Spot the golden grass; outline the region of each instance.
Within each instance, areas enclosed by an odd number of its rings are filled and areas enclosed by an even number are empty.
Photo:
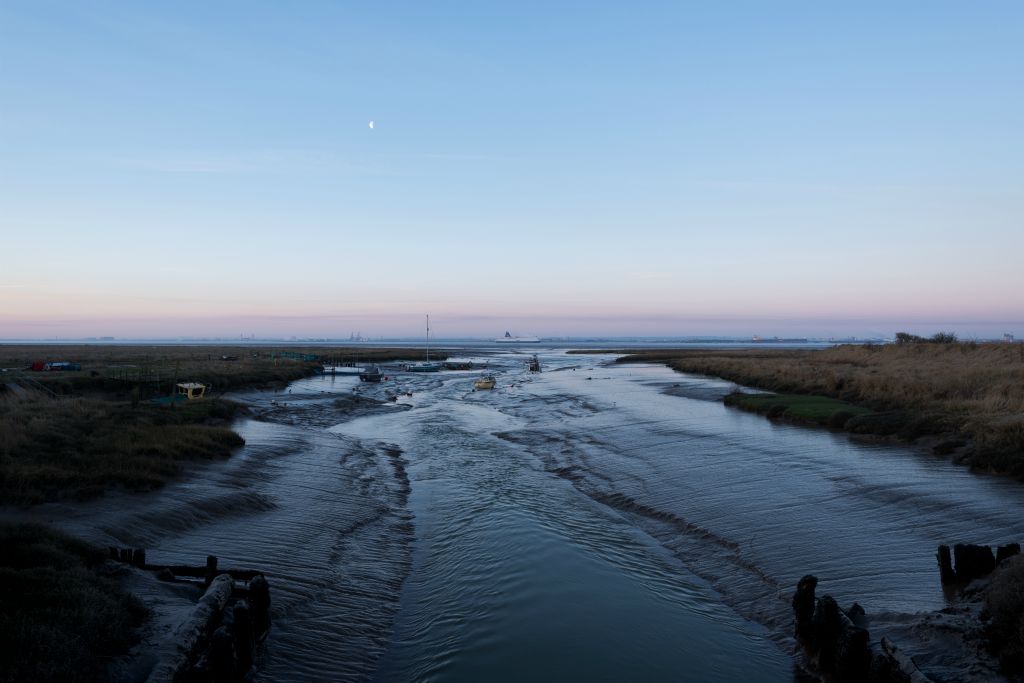
[[[910,419],[929,419],[974,440],[974,449],[969,461],[976,466],[1024,475],[1024,344],[967,342],[951,344],[845,345],[823,350],[687,350],[638,353],[620,360],[659,360],[682,372],[711,375],[773,392],[823,395],[865,406],[877,411],[904,411]]]

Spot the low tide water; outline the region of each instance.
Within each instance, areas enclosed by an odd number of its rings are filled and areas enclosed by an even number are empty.
[[[260,662],[262,680],[491,681],[554,680],[791,681],[802,676],[791,635],[790,596],[800,576],[813,572],[842,605],[858,600],[873,618],[872,635],[892,634],[936,676],[955,676],[928,640],[909,641],[905,624],[946,604],[933,557],[937,543],[1002,543],[1024,539],[1024,487],[1006,479],[976,475],[942,460],[902,447],[856,444],[844,435],[777,424],[721,405],[731,383],[676,373],[656,365],[610,365],[611,355],[575,356],[558,349],[538,349],[545,372],[528,374],[524,356],[513,349],[486,358],[499,383],[494,391],[472,391],[475,371],[396,376],[372,386],[348,377],[317,377],[298,381],[282,392],[239,394],[255,413],[235,426],[248,443],[228,461],[203,467],[157,494],[106,499],[60,512],[61,524],[98,542],[148,547],[152,562],[197,562],[215,553],[224,565],[262,569],[272,584],[274,625]]]

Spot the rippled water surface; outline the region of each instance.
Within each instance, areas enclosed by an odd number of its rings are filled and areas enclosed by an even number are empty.
[[[394,376],[382,385],[361,385],[352,378],[317,377],[297,382],[283,392],[238,395],[254,406],[254,416],[236,425],[248,444],[228,461],[196,469],[195,475],[156,494],[103,500],[70,513],[63,524],[98,540],[148,547],[152,561],[201,563],[206,554],[218,554],[222,565],[264,569],[272,582],[274,626],[263,656],[261,677],[266,680],[592,680],[791,681],[795,676],[789,598],[800,575],[813,572],[842,605],[858,600],[874,618],[873,637],[897,629],[909,616],[945,605],[933,556],[941,542],[1003,543],[1024,537],[1024,489],[1012,481],[978,475],[906,448],[855,444],[843,435],[780,425],[724,407],[719,400],[732,384],[677,374],[661,366],[608,366],[609,356],[575,356],[542,351],[543,374],[527,374],[523,356],[511,350],[489,358],[499,384],[493,392],[472,392],[473,372]],[[926,661],[928,653],[902,636],[906,649]],[[382,400],[400,390],[397,403]]]

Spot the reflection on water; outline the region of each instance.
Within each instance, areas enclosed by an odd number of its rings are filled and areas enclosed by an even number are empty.
[[[64,525],[98,540],[146,546],[154,561],[200,561],[208,553],[220,555],[222,564],[264,569],[272,579],[275,625],[266,647],[261,677],[267,680],[747,680],[793,680],[789,598],[799,576],[814,572],[842,605],[858,600],[874,618],[872,636],[897,628],[904,614],[936,609],[944,604],[933,555],[938,542],[1002,543],[1024,537],[1024,490],[1014,482],[971,474],[946,462],[899,448],[857,445],[841,435],[773,424],[757,416],[727,409],[715,399],[732,388],[728,383],[679,375],[657,366],[605,366],[606,356],[571,356],[543,350],[544,374],[526,374],[522,355],[510,353],[492,358],[498,389],[472,392],[473,371],[397,377],[403,395],[394,403],[384,400],[396,384],[364,385],[345,377],[302,379],[285,392],[243,395],[255,408],[255,417],[237,425],[248,444],[227,462],[200,468],[192,478],[153,495],[106,499],[78,510]]]

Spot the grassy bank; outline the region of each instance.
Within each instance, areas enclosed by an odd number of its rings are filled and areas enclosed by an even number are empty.
[[[170,395],[176,382],[194,381],[212,386],[211,395],[216,396],[225,390],[278,387],[316,372],[323,362],[379,362],[423,359],[425,349],[203,346],[39,345],[0,345],[0,400],[0,503],[26,505],[67,498],[89,498],[114,488],[141,491],[159,488],[182,471],[185,461],[226,457],[244,441],[228,424],[240,406],[229,401],[209,398],[173,406],[154,404],[147,399]],[[30,371],[32,363],[66,361],[81,366],[74,371]]]
[[[65,498],[86,498],[98,495],[108,489],[148,490],[162,486],[181,471],[184,461],[225,457],[245,442],[226,425],[240,407],[232,402],[216,399],[189,402],[172,408],[143,402],[134,408],[131,403],[84,398],[58,399],[38,397],[28,400],[0,397],[0,503],[24,505]]]
[[[0,373],[0,383],[21,379],[41,383],[54,392],[65,395],[99,395],[109,398],[128,398],[136,387],[144,397],[170,393],[175,382],[195,381],[210,385],[215,393],[236,389],[280,387],[313,373],[325,362],[385,362],[399,360],[420,360],[424,358],[425,349],[375,348],[213,346],[123,345],[0,345],[0,368],[10,370]],[[29,372],[33,362],[66,361],[81,365],[81,370],[53,372]],[[435,359],[444,359],[445,353],[434,349],[430,355]]]
[[[106,670],[111,658],[125,653],[136,639],[136,628],[145,619],[146,611],[137,600],[119,589],[115,581],[104,576],[101,567],[104,557],[101,551],[42,525],[0,523],[0,615],[0,681],[106,681]]]
[[[826,397],[854,405],[859,411],[837,426],[857,433],[898,435],[908,439],[931,434],[949,435],[952,443],[961,438],[972,445],[961,457],[974,467],[1024,476],[1024,344],[969,343],[841,346],[823,350],[681,350],[632,353],[619,361],[660,361],[681,372],[715,376],[777,394]],[[814,409],[817,423],[828,408],[823,404]]]

